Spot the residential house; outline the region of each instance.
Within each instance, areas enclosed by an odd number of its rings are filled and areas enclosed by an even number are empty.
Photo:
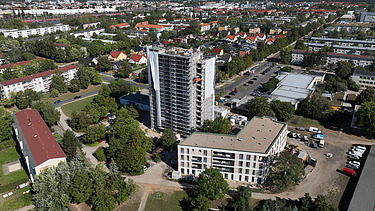
[[[201,32],[205,32],[210,30],[211,27],[209,23],[202,23],[204,24],[200,24],[200,28]]]
[[[240,28],[236,26],[232,27],[229,27],[229,31],[232,31],[233,29],[235,35],[236,34],[240,31]]]
[[[92,67],[96,66],[98,62],[97,59],[90,57],[86,57],[85,56],[84,61],[85,66],[89,66]]]
[[[162,26],[160,25],[149,24],[148,21],[144,21],[146,22],[141,22],[136,24],[135,28],[139,30],[146,29],[144,30],[154,29],[158,32],[161,32],[165,30],[166,29]]]
[[[257,41],[257,37],[255,36],[247,36],[245,39],[246,42],[249,43],[256,43]]]
[[[94,22],[82,23],[81,26],[83,30],[84,28],[84,30],[88,28],[95,28],[101,23],[98,21]]]
[[[112,68],[112,69],[116,71],[121,67],[124,62],[125,61],[122,60],[115,62]]]
[[[218,25],[218,21],[211,21],[210,23],[212,26],[212,28],[216,28]]]
[[[146,64],[147,62],[147,57],[144,55],[132,54],[128,61],[129,63],[134,64]]]
[[[270,35],[273,35],[282,33],[282,29],[281,29],[278,27],[274,27],[270,29]]]
[[[95,29],[92,29],[81,31],[74,32],[69,35],[71,35],[77,38],[77,37],[81,37],[90,38],[95,35],[99,35],[101,33],[105,31],[105,29],[103,28],[99,28]]]
[[[260,33],[260,28],[258,27],[253,27],[249,29],[249,34],[255,34]]]
[[[236,36],[241,39],[245,39],[247,36],[248,35],[244,32],[238,32],[237,31]]]
[[[218,27],[218,31],[228,31],[229,26],[227,25],[219,25]]]
[[[266,34],[261,33],[258,33],[254,35],[258,38],[256,39],[259,40],[265,41],[267,37]]]
[[[224,53],[223,49],[215,48],[213,48],[212,51],[212,53],[216,54],[218,56],[222,56]]]
[[[112,25],[108,28],[119,29],[130,27],[130,24],[128,23],[122,23],[118,24]]]
[[[111,51],[109,55],[107,56],[108,58],[109,59],[113,61],[113,60],[116,61],[123,60],[127,59],[127,56],[125,52],[123,51]]]
[[[66,156],[61,148],[55,139],[50,130],[39,113],[36,109],[26,109],[16,113],[12,115],[14,123],[12,124],[19,148],[27,168],[26,170],[30,177],[31,182],[34,182],[35,176],[40,174],[43,170],[55,167],[61,162],[66,162]]]
[[[143,54],[144,52],[143,51],[144,49],[142,47],[138,46],[134,47],[131,49],[131,54]]]
[[[233,42],[237,41],[237,37],[234,35],[227,35],[225,38],[225,40],[232,42]]]
[[[270,45],[274,44],[277,39],[278,38],[268,38],[266,42],[269,46]]]

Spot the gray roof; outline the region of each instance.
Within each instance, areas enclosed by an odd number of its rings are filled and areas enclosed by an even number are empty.
[[[266,117],[255,117],[236,135],[228,135],[209,133],[194,133],[182,142],[179,144],[182,146],[188,146],[208,148],[221,149],[240,151],[249,152],[254,152],[267,154],[283,130],[287,127],[287,123],[278,122]]]
[[[364,76],[375,77],[375,72],[365,71],[356,70],[353,72],[353,76]]]
[[[375,42],[374,41],[362,40],[343,39],[331,38],[316,37],[312,37],[309,39],[319,41],[324,41],[339,42],[356,43],[371,44],[375,44]]]
[[[354,46],[335,45],[329,45],[329,47],[344,49],[359,50],[364,50],[362,51],[368,50],[375,51],[375,48],[368,47]],[[313,47],[322,47],[326,46],[325,44],[317,43],[303,43],[306,45]]]
[[[371,147],[358,182],[352,198],[349,206],[348,210],[352,211],[363,210],[374,210],[375,204],[375,179],[374,175],[375,171],[375,145],[372,145]]]
[[[287,76],[283,78],[280,82],[280,85],[293,87],[300,88],[308,88],[312,82],[313,82],[314,78],[313,76],[304,75],[300,74],[288,74]]]
[[[142,94],[138,93],[134,94],[132,94],[121,96],[120,99],[124,99],[134,103],[139,103],[145,105],[149,105],[149,96],[147,95]]]

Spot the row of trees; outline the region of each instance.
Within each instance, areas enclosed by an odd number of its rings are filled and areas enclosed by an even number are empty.
[[[247,112],[248,116],[251,118],[255,116],[260,116],[260,117],[264,116],[275,117],[280,121],[286,122],[292,118],[294,113],[294,108],[290,102],[283,102],[279,100],[274,100],[269,103],[267,99],[263,97],[254,97],[253,99],[249,100],[250,101],[246,104]]]
[[[231,124],[229,120],[220,116],[221,117],[217,117],[214,121],[209,120],[205,120],[201,129],[202,132],[214,133],[225,134],[229,134],[231,130]]]
[[[103,165],[99,165],[94,169],[88,170],[82,158],[76,155],[70,162],[61,162],[56,168],[52,168],[42,171],[41,174],[37,175],[33,184],[32,189],[34,193],[33,196],[34,203],[39,210],[59,210],[66,209],[69,203],[80,203],[84,202],[92,206],[94,210],[113,210],[117,204],[122,204],[129,196],[135,192],[136,186],[131,179],[127,182],[125,182],[125,178],[122,177],[114,163],[111,163],[108,173],[104,171]]]

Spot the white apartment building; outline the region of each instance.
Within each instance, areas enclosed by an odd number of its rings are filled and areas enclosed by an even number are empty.
[[[347,39],[342,39],[323,37],[311,37],[310,40],[313,43],[319,43],[324,44],[328,46],[330,46],[333,44],[343,46],[351,46],[366,47],[375,48],[375,41],[369,40],[365,40]]]
[[[50,85],[52,78],[53,74],[55,70],[47,71],[27,76],[6,81],[0,82],[0,98],[10,98],[11,92],[15,92],[24,91],[27,89],[31,89],[37,92],[46,92],[50,91]],[[70,65],[64,67],[58,68],[62,71],[62,75],[65,77],[65,81],[68,85],[72,79],[76,77],[76,73],[79,67],[75,65]]]
[[[363,89],[366,88],[371,87],[375,88],[375,74],[374,72],[364,71],[355,70],[353,73],[352,77],[351,77],[353,81]]]
[[[311,51],[318,51],[325,47],[332,47],[334,51],[334,53],[343,54],[361,55],[364,54],[369,51],[375,51],[375,48],[370,47],[366,46],[354,46],[342,45],[338,45],[332,44],[334,45],[328,45],[321,43],[304,43],[309,49]]]
[[[152,129],[163,129],[170,128],[176,133],[184,137],[189,135],[198,128],[203,125],[203,121],[207,119],[213,120],[214,116],[215,82],[215,57],[207,58],[203,57],[203,52],[198,50],[178,48],[173,47],[169,48],[147,47],[147,61],[149,80],[150,106],[150,116]]]
[[[72,36],[77,37],[81,36],[82,37],[87,38],[91,38],[94,34],[98,35],[106,30],[103,28],[99,28],[97,29],[92,29],[81,31],[79,31],[71,33]]]
[[[346,54],[330,53],[331,52],[327,53],[327,60],[326,65],[331,64],[336,64],[340,61],[351,62],[353,62],[354,66],[361,66],[366,67],[372,64],[373,61],[375,61],[375,57],[373,56],[366,56],[356,55]],[[310,54],[313,53],[317,53],[315,52],[303,50],[295,49],[292,52],[292,59],[291,64],[301,65],[303,63],[303,59],[306,52]]]
[[[58,31],[66,32],[70,30],[71,29],[69,25],[56,24],[55,26],[46,27],[40,28],[27,29],[23,30],[13,29],[0,29],[0,33],[3,33],[5,37],[19,38],[18,37],[26,38],[32,35],[39,35],[43,36],[47,34],[54,33]]]
[[[208,133],[202,133],[198,132],[194,133],[178,145],[178,170],[184,175],[193,175],[197,176],[207,168],[213,167],[219,169],[225,179],[239,181],[262,184],[264,183],[271,170],[271,158],[279,154],[285,148],[287,136],[287,124],[275,121],[267,117],[255,117],[236,135],[227,135]]]

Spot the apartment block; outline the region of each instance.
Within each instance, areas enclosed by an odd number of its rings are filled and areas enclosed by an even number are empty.
[[[55,139],[47,126],[37,110],[33,109],[26,109],[13,114],[13,121],[14,119],[13,127],[16,138],[26,164],[29,175],[32,182],[34,182],[35,175],[39,174],[44,170],[58,165],[58,163],[66,161],[66,156]]]
[[[324,44],[328,46],[335,45],[345,46],[349,46],[366,47],[375,48],[375,41],[371,40],[366,40],[348,39],[342,39],[323,37],[312,37],[309,39],[311,42],[312,43],[319,43]]]
[[[336,64],[340,61],[351,62],[356,66],[360,66],[367,67],[372,64],[375,60],[375,56],[364,56],[358,55],[344,54],[332,53],[328,52],[327,55],[327,60],[326,65],[331,64]],[[312,53],[316,53],[318,52],[302,50],[294,49],[292,52],[292,59],[291,64],[301,65],[303,62],[304,55],[307,53],[311,54]]]
[[[353,73],[352,77],[351,77],[354,82],[362,88],[366,88],[370,87],[375,88],[375,74],[374,72],[364,71],[355,70]]]
[[[69,25],[56,24],[55,26],[46,27],[40,28],[27,29],[23,30],[13,29],[0,29],[0,33],[3,33],[5,37],[19,38],[18,37],[26,38],[32,35],[39,35],[43,36],[47,34],[58,32],[58,31],[65,32],[69,31],[71,29]]]
[[[214,116],[214,105],[215,91],[214,87],[215,79],[215,57],[205,58],[199,50],[176,48],[169,48],[147,47],[147,61],[149,80],[150,109],[151,127],[154,129],[162,129],[171,128],[175,133],[179,134],[183,137],[187,136],[203,125],[203,121],[207,119],[213,120]]]
[[[178,169],[182,175],[193,175],[197,176],[207,168],[213,167],[218,169],[222,174],[225,179],[238,181],[242,181],[260,184],[264,183],[271,170],[271,161],[272,157],[278,155],[285,148],[287,136],[287,124],[275,121],[267,117],[255,117],[236,135],[228,135],[204,133],[198,132],[194,133],[178,145]]]
[[[332,47],[334,52],[334,53],[343,54],[361,55],[365,54],[370,51],[375,51],[375,48],[369,47],[354,46],[340,45],[334,45],[336,44],[328,45],[320,43],[304,43],[309,49],[311,51],[318,51],[325,47]]]
[[[11,92],[15,92],[24,91],[27,89],[31,89],[37,92],[46,92],[50,91],[50,82],[51,84],[53,74],[55,70],[47,71],[23,77],[5,81],[0,82],[0,98],[10,98]],[[65,81],[68,85],[72,79],[76,77],[76,73],[79,67],[75,65],[64,66],[58,69],[62,71],[62,75],[65,77]]]

